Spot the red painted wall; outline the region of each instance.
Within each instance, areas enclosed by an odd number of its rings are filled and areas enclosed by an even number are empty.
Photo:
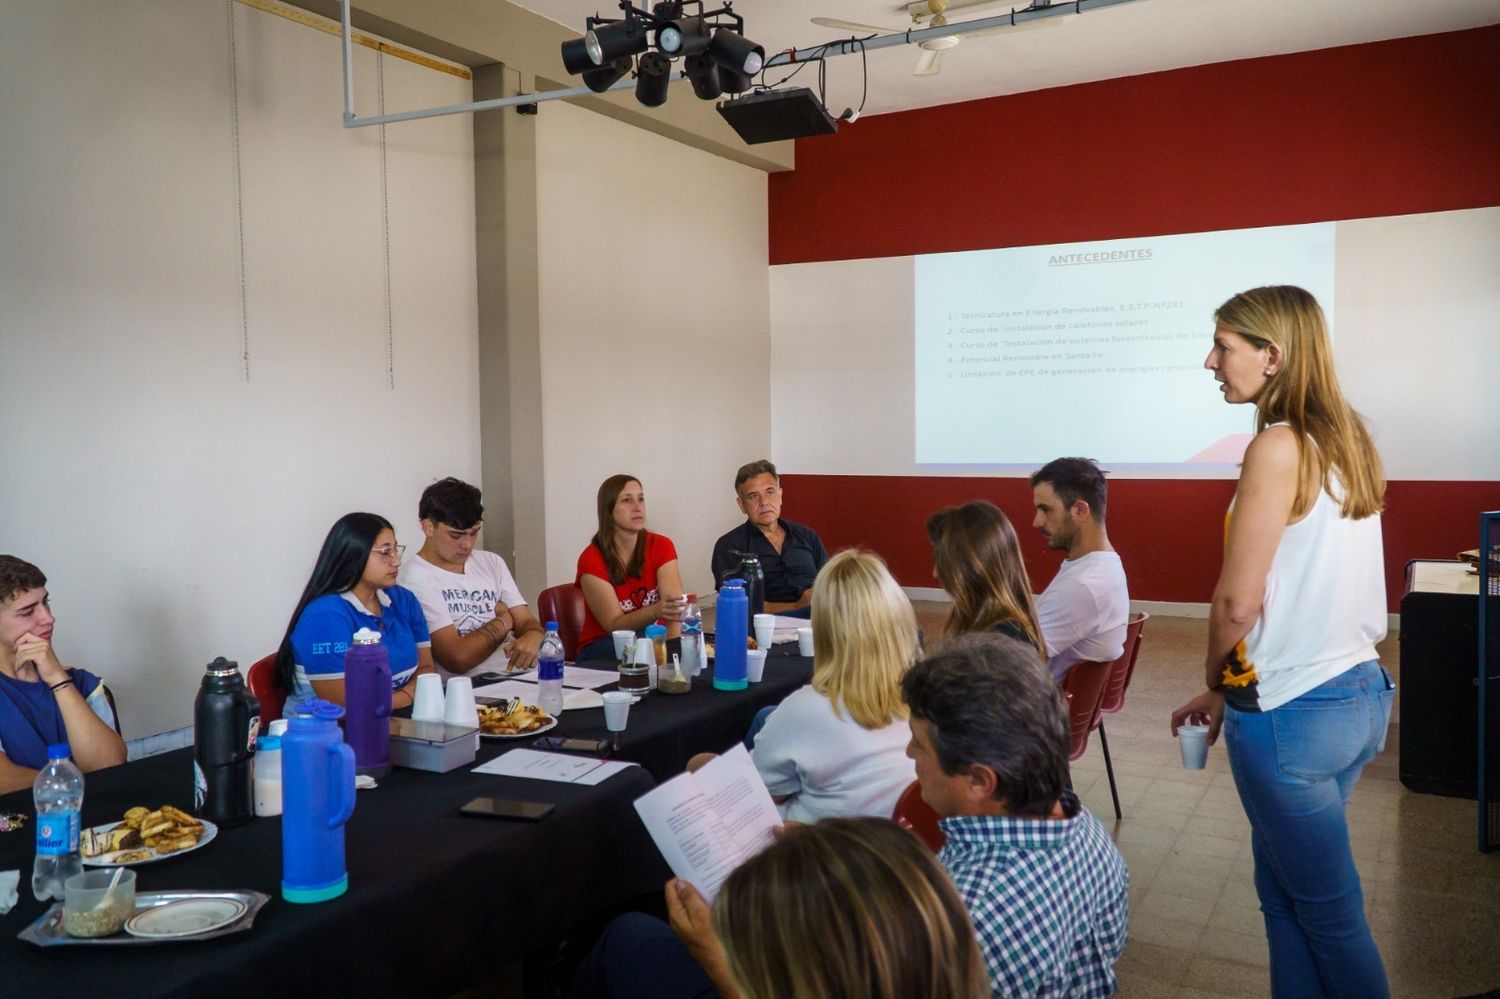
[[[1466,31],[1190,68],[870,118],[831,136],[797,142],[795,171],[769,177],[769,246],[771,263],[836,260],[1297,223],[1493,206],[1500,197],[1500,25]],[[984,496],[1029,523],[1029,489],[1020,479],[834,476],[788,475],[789,516],[817,527],[830,547],[860,543],[885,554],[904,585],[935,585],[922,526],[927,513],[941,505]],[[1109,525],[1137,599],[1207,601],[1219,567],[1223,514],[1234,484],[1199,480],[1119,480],[1112,489]],[[1394,481],[1385,520],[1388,592],[1395,610],[1407,559],[1448,556],[1476,545],[1477,512],[1500,508],[1500,482]],[[1057,560],[1023,529],[1029,567],[1038,586],[1051,578]]]

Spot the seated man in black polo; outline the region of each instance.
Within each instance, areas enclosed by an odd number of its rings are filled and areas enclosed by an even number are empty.
[[[810,603],[813,580],[828,557],[821,540],[811,528],[780,518],[783,495],[775,466],[769,460],[763,459],[742,466],[736,474],[735,489],[738,507],[747,517],[746,522],[725,534],[715,544],[712,557],[712,572],[717,590],[725,579],[735,576],[745,555],[756,555],[764,575],[764,608],[767,613],[783,613],[807,607]]]

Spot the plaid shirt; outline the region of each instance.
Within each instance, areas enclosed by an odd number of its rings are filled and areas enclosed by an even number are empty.
[[[967,904],[987,964],[995,997],[1030,996],[1106,997],[1114,993],[1118,984],[1113,968],[1126,943],[1128,906],[1125,862],[1099,823],[1069,792],[1063,799],[1065,812],[1073,817],[1057,820],[983,816],[962,816],[940,820],[948,841],[938,856]]]

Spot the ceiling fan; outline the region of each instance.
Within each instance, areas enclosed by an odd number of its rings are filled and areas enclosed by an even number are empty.
[[[900,7],[911,17],[913,27],[940,27],[948,25],[947,11],[998,5],[1009,0],[919,0]],[[964,35],[956,34],[925,40],[917,43],[922,52],[912,74],[917,76],[936,75],[941,69],[943,54],[959,45]],[[811,18],[812,23],[825,27],[865,34],[885,35],[902,32],[909,29],[876,26],[837,18],[819,16]],[[1050,6],[1052,0],[1032,0],[1032,7]],[[971,33],[976,37],[999,29],[992,28]],[[927,25],[922,23],[924,17],[928,19]]]

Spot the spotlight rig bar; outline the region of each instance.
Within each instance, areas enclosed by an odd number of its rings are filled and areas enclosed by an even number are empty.
[[[724,94],[745,93],[765,64],[765,49],[744,36],[744,21],[728,1],[717,9],[706,9],[703,0],[661,0],[649,10],[634,6],[629,0],[620,0],[621,18],[588,17],[584,36],[561,43],[561,56],[566,71],[581,77],[588,88],[598,94],[613,88],[634,67],[636,97],[643,104],[654,108],[664,103],[674,74],[672,61],[682,59],[682,71],[701,100],[714,100]]]

